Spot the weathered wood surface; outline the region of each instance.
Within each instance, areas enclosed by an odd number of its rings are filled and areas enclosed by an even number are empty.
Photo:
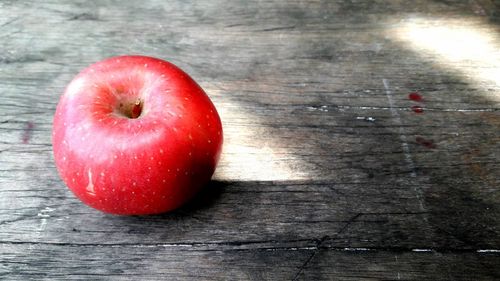
[[[499,1],[332,1],[98,1],[0,1],[0,280],[114,279],[119,280],[374,280],[494,280],[500,278],[500,54]],[[213,182],[187,206],[165,215],[144,217],[120,217],[103,214],[86,207],[73,197],[58,177],[52,159],[50,133],[53,112],[64,87],[82,67],[106,57],[129,53],[155,56],[172,61],[192,75],[212,98],[223,118],[226,140],[223,157]],[[408,92],[419,91],[424,102],[409,101]],[[419,115],[410,109],[417,104],[425,110]]]

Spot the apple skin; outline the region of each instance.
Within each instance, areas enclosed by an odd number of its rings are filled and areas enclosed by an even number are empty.
[[[69,188],[81,201],[94,208],[107,213],[126,215],[137,215],[162,213],[179,207],[195,195],[210,179],[215,170],[222,149],[223,137],[221,121],[215,107],[205,92],[191,77],[173,64],[156,58],[141,56],[121,56],[103,60],[90,66],[77,75],[67,87],[58,104],[54,118],[52,137],[54,158],[60,176]]]

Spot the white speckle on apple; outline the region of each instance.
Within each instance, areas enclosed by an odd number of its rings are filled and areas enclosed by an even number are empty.
[[[191,134],[189,134],[188,137],[190,140],[193,140],[193,138]]]
[[[102,172],[99,174],[103,177],[106,175],[104,174],[106,173]]]
[[[189,174],[186,170],[185,175],[187,176]]]
[[[63,161],[66,161],[66,157],[64,155],[62,158]]]
[[[76,176],[79,176],[81,174],[78,172],[76,172]]]
[[[185,97],[184,99],[187,101],[189,101],[189,98]]]
[[[136,161],[138,159],[137,155],[134,155],[133,157]]]
[[[75,178],[72,178],[72,182],[75,182]]]
[[[152,160],[154,160],[154,157],[152,156],[149,158]]]
[[[150,170],[152,170],[152,167],[150,166],[147,168]]]
[[[158,161],[158,165],[161,165],[163,163],[160,161]]]
[[[86,188],[88,194],[94,196],[95,196],[95,192],[94,185],[92,179],[92,173],[90,169],[88,171],[88,184]]]
[[[161,77],[165,77],[165,74],[162,74]]]
[[[116,154],[112,157],[115,159],[119,158],[118,157]]]
[[[173,131],[177,133],[178,131],[179,130],[175,127],[173,127]]]
[[[148,182],[150,182],[150,179],[148,178],[145,180]]]
[[[132,186],[136,186],[136,182],[131,183],[134,185]]]
[[[165,183],[166,183],[166,179],[163,179],[162,182]]]
[[[95,88],[99,88],[99,84],[98,86],[95,82],[92,86]]]
[[[219,131],[216,133],[219,135],[222,133]]]
[[[209,143],[211,143],[211,140],[209,139],[206,141]]]
[[[189,154],[190,158],[192,156],[192,152],[189,152],[188,156]]]
[[[164,154],[162,153],[164,152],[163,149],[161,149],[159,150],[160,154]]]
[[[147,68],[148,66],[147,62],[145,65],[144,63],[144,67]]]

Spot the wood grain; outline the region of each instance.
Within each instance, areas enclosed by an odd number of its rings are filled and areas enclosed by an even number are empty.
[[[500,81],[486,74],[500,71],[495,62],[500,62],[499,4],[495,1],[222,1],[149,1],[136,2],[0,1],[0,213],[0,279],[13,280],[373,280],[499,280],[500,244]],[[223,157],[213,180],[196,198],[179,210],[159,216],[129,217],[105,215],[82,205],[66,188],[58,176],[52,159],[51,136],[52,116],[63,88],[80,69],[98,60],[120,54],[144,54],[170,60],[191,74],[210,95],[223,119],[225,142]],[[487,59],[468,55],[460,45],[450,49],[450,53],[464,56],[449,57],[423,38],[416,39],[410,34],[431,34],[437,27],[460,31],[478,39],[475,46]],[[418,103],[408,99],[408,93],[418,91],[425,99]],[[411,106],[422,106],[423,113],[414,113]]]

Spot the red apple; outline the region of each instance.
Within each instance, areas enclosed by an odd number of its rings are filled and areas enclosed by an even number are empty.
[[[53,133],[53,150],[56,165],[60,175],[71,191],[82,201],[92,207],[108,213],[133,215],[162,213],[177,208],[188,200],[210,180],[220,156],[223,139],[221,122],[215,107],[201,87],[183,71],[171,63],[155,58],[140,56],[123,56],[106,59],[91,65],[76,76],[67,87],[58,104],[54,118]]]

